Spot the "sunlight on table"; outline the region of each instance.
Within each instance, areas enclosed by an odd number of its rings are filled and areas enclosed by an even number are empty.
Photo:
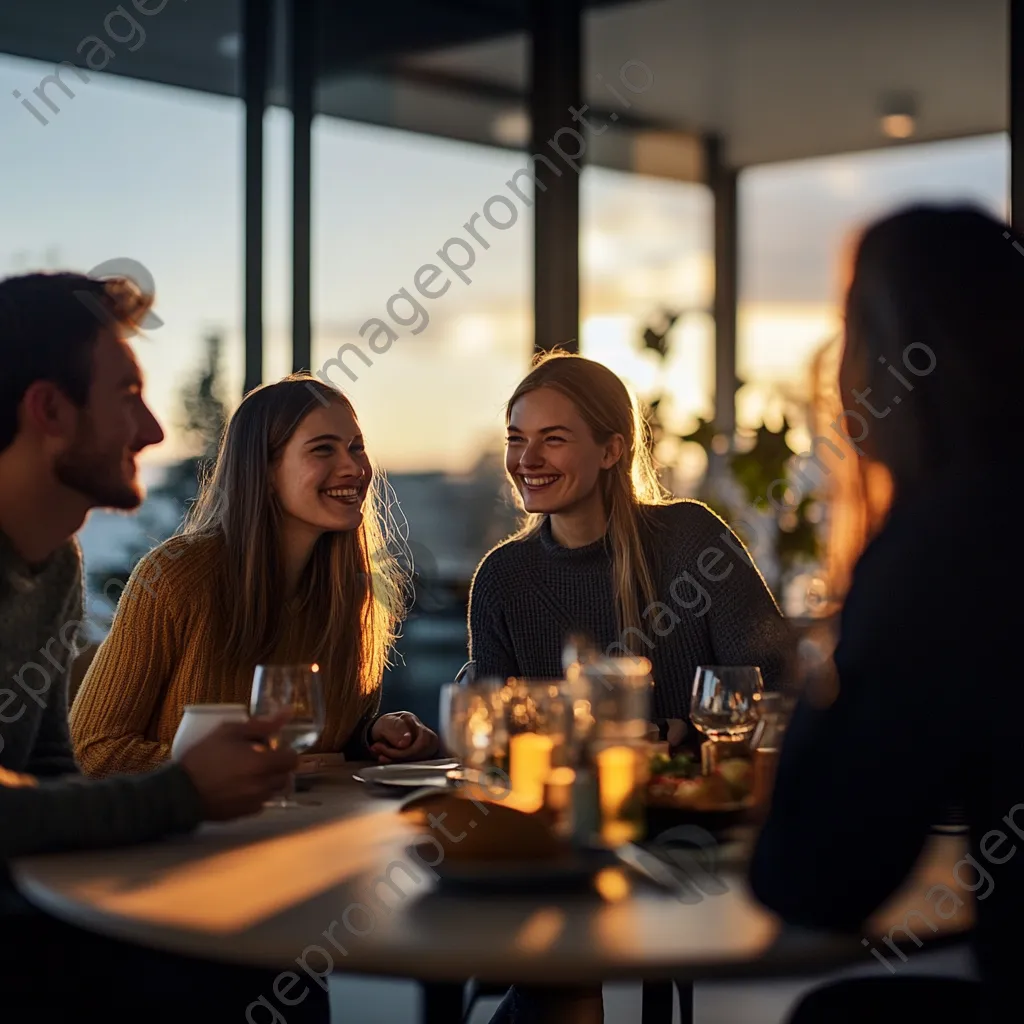
[[[632,888],[624,871],[619,868],[604,868],[595,876],[594,881],[595,888],[599,895],[608,903],[617,903],[627,898],[632,893]]]
[[[535,954],[542,953],[551,948],[562,934],[565,927],[565,914],[560,909],[546,908],[536,912],[524,923],[515,936],[514,945],[518,951]]]
[[[381,863],[383,854],[393,843],[411,834],[410,828],[391,809],[351,819],[334,820],[239,847],[192,858],[147,872],[141,881],[128,887],[117,875],[86,881],[74,887],[75,897],[88,900],[107,913],[214,934],[243,930],[346,882],[354,882]]]

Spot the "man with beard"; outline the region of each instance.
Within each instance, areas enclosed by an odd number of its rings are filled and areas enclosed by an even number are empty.
[[[144,842],[193,829],[203,820],[226,820],[258,811],[265,799],[281,789],[298,759],[290,750],[271,750],[267,741],[281,725],[281,719],[224,726],[185,753],[180,762],[147,774],[92,781],[81,778],[71,747],[67,721],[67,676],[83,614],[82,555],[74,536],[91,508],[135,509],[143,499],[135,457],[164,437],[144,399],[141,370],[125,337],[136,331],[152,302],[124,279],[101,281],[74,274],[36,274],[0,281],[0,929],[7,951],[16,943],[27,955],[0,957],[0,1005],[4,1021],[76,1019],[87,1009],[105,1010],[104,1019],[182,1020],[238,1016],[273,983],[267,972],[165,956],[80,931],[41,914],[16,893],[5,864],[12,856]],[[326,996],[289,1011],[289,1020],[327,1020]]]

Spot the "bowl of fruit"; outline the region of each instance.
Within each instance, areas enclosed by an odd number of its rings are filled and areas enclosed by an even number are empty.
[[[752,808],[753,772],[751,762],[743,758],[722,759],[711,774],[704,775],[699,761],[683,752],[672,757],[661,754],[652,757],[646,795],[647,832],[649,839],[670,828],[683,824],[697,824],[712,832],[731,828],[747,819]]]

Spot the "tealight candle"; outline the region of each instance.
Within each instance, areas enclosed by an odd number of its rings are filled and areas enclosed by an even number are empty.
[[[635,824],[622,819],[621,815],[626,802],[633,794],[637,784],[637,752],[629,747],[616,746],[599,751],[596,755],[598,773],[601,814],[601,837],[607,843],[613,846],[632,841],[636,836],[637,829]]]
[[[546,779],[544,789],[544,806],[553,816],[554,830],[560,837],[568,838],[572,830],[573,796],[573,788],[576,778],[576,773],[572,768],[562,766],[554,768]]]
[[[551,738],[537,733],[520,733],[511,737],[509,743],[510,777],[511,788],[518,804],[525,809],[539,810],[544,803],[544,787],[550,773],[553,742]]]

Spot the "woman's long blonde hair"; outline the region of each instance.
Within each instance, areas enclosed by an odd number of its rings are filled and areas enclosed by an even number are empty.
[[[510,422],[513,406],[525,394],[546,386],[570,398],[599,445],[619,434],[624,440],[623,456],[611,467],[600,472],[599,485],[608,524],[607,534],[613,565],[613,582],[618,626],[623,639],[643,632],[641,611],[656,600],[654,573],[642,540],[648,531],[645,513],[648,506],[666,504],[672,499],[659,482],[650,449],[650,431],[636,401],[619,378],[604,365],[570,353],[555,351],[536,356],[532,369],[515,390],[506,407],[506,423]],[[544,515],[528,514],[517,537],[523,537],[540,528]]]
[[[300,579],[294,606],[287,608],[280,539],[282,511],[271,482],[271,470],[300,422],[317,407],[339,402],[355,414],[350,402],[339,390],[303,372],[250,391],[226,426],[215,464],[188,515],[181,533],[196,538],[216,538],[222,546],[223,571],[219,575],[213,627],[226,672],[249,672],[274,652],[290,615],[301,621],[294,659],[320,664],[329,704],[339,724],[338,735],[321,737],[325,750],[342,746],[358,720],[375,701],[405,607],[408,579],[390,546],[402,537],[394,527],[385,479],[376,469],[364,503],[362,523],[356,530],[321,534]]]

